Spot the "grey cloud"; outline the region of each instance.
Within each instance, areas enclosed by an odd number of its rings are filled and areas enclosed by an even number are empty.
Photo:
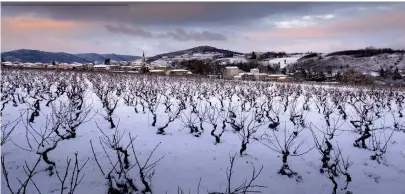
[[[158,35],[158,37],[170,37],[176,40],[181,41],[188,41],[192,40],[197,41],[226,41],[227,39],[224,35],[217,33],[207,31],[199,32],[187,32],[183,29],[177,28],[172,32],[168,32]]]
[[[105,25],[105,28],[110,32],[118,34],[123,34],[131,36],[147,38],[172,38],[179,41],[225,41],[228,39],[223,34],[207,31],[197,32],[191,31],[187,31],[181,28],[177,28],[173,31],[159,33],[153,34],[152,32],[141,29],[137,29],[125,26],[126,25],[120,24],[116,26],[112,25]]]
[[[388,3],[351,3],[315,2],[311,3],[301,2],[146,2],[124,3],[62,3],[2,3],[2,17],[7,16],[14,16],[24,14],[34,14],[41,17],[46,17],[59,20],[79,20],[109,22],[121,22],[130,24],[145,25],[193,25],[197,26],[205,24],[214,25],[229,25],[245,23],[250,23],[255,19],[272,16],[277,17],[280,15],[296,15],[321,14],[339,9],[356,6],[374,6],[391,5]]]
[[[109,31],[113,33],[119,33],[127,35],[136,36],[144,37],[149,38],[153,37],[152,33],[148,31],[146,31],[142,29],[138,29],[130,28],[124,25],[120,24],[118,26],[108,25],[109,24],[105,25],[105,28]]]

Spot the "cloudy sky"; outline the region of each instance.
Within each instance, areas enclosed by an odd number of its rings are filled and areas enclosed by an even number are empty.
[[[343,2],[338,3],[326,2],[311,3],[297,2],[258,2],[254,3],[244,2],[174,2],[102,3],[47,3],[1,3],[1,52],[24,48],[55,52],[82,53],[86,52],[140,55],[144,49],[147,56],[205,45],[242,52],[261,51],[271,51],[304,52],[308,51],[327,52],[345,49],[355,49],[369,46],[380,47],[405,48],[405,3],[365,3]]]

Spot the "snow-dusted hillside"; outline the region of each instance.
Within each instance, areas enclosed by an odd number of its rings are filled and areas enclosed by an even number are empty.
[[[168,66],[170,65],[170,61],[164,60],[165,59],[161,59],[151,62],[151,66]]]
[[[302,54],[298,54],[296,55],[292,55],[289,57],[276,58],[268,60],[267,60],[269,64],[280,64],[280,68],[283,68],[289,65],[296,63],[298,59],[299,59],[304,56]]]
[[[283,57],[268,59],[254,61],[260,64],[265,66],[267,65],[271,65],[280,64],[280,68],[284,68],[286,66],[296,63],[298,59],[302,57],[304,55],[299,54],[295,55],[291,55],[288,57]],[[214,62],[219,62],[219,64],[223,65],[230,64],[245,63],[249,62],[249,59],[242,55],[238,55],[240,56],[236,56],[228,58],[223,58],[215,60]]]
[[[365,72],[377,71],[381,68],[387,69],[392,68],[405,69],[405,54],[399,53],[394,54],[390,54],[384,53],[385,54],[380,54],[372,56],[366,57],[358,57],[346,55],[340,55],[328,56],[325,54],[320,58],[318,56],[306,59],[300,60],[297,65],[302,65],[300,66],[311,68],[311,67],[316,68],[324,68],[329,67],[337,69],[342,68],[349,68],[354,69]]]
[[[199,47],[195,47],[188,49],[182,50],[166,53],[160,54],[155,56],[149,57],[149,60],[156,60],[162,58],[171,58],[175,57],[195,59],[204,59],[211,58],[217,55],[227,55],[231,54],[236,55],[241,54],[243,53],[240,53],[228,50],[220,49],[214,47],[208,46],[197,46]]]
[[[218,63],[222,65],[234,64],[241,63],[246,63],[248,62],[248,58],[247,60],[244,56],[235,56],[233,57],[221,58],[214,61],[212,62],[217,63]]]
[[[172,60],[191,60],[195,59],[200,60],[210,59],[214,59],[214,57],[220,56],[223,54],[215,52],[211,52],[209,53],[197,53],[185,54],[178,56],[174,56],[173,55]]]

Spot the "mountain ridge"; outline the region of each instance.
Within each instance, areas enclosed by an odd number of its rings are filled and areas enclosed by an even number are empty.
[[[27,49],[20,49],[1,53],[1,56],[7,61],[34,62],[50,63],[54,61],[61,63],[70,63],[77,62],[81,63],[102,62],[106,59],[110,59],[114,61],[128,61],[140,59],[140,56],[122,55],[112,53],[110,54],[86,53],[72,54],[64,52],[51,52]],[[342,58],[353,58],[357,60],[357,58],[371,57],[383,54],[405,54],[405,50],[394,50],[387,48],[382,49],[370,48],[365,49],[351,50],[344,50],[327,53],[319,53],[307,52],[302,58],[297,61],[301,64],[311,64],[310,66],[317,64],[329,65],[330,61],[329,59]],[[164,58],[169,58],[177,56],[184,56],[186,58],[195,54],[207,54],[214,53],[223,57],[232,57],[235,55],[248,55],[251,53],[244,53],[208,46],[198,46],[192,48],[159,54],[146,58],[150,62]],[[258,60],[264,60],[270,58],[284,57],[290,54],[283,52],[265,52],[261,53],[258,53]],[[396,63],[402,62],[402,55],[400,59],[396,59]],[[339,62],[339,66],[346,65],[341,62]]]
[[[88,53],[84,53],[74,54],[63,52],[50,52],[38,50],[30,49],[17,49],[19,50],[14,50],[1,53],[1,57],[5,60],[15,62],[15,61],[26,62],[33,62],[50,63],[54,61],[61,63],[71,63],[75,62],[82,63],[90,63],[96,61],[102,62],[106,59],[110,59],[116,61],[123,61],[136,60],[142,57],[138,56],[126,55],[113,54],[115,53],[108,54]]]

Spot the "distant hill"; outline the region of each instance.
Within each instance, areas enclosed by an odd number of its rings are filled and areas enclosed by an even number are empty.
[[[104,57],[104,58],[108,58],[116,61],[125,61],[136,60],[142,58],[139,56],[124,55],[110,54],[102,54],[100,55]]]
[[[321,54],[315,53],[311,53],[306,55],[305,55],[299,59],[297,60],[299,61],[303,61],[303,60],[315,57],[323,56]]]
[[[399,68],[400,69],[405,69],[405,53],[403,50],[381,49],[361,49],[357,50],[346,50],[329,53],[327,54],[313,53],[306,55],[299,59],[296,63],[291,66],[294,69],[304,69],[320,71],[338,70],[353,69],[363,72],[375,72],[382,68],[387,69]]]
[[[116,61],[130,61],[139,59],[142,57],[136,56],[126,55],[108,54],[87,53],[81,53],[83,54],[74,54],[74,55],[83,59],[87,61],[93,62],[94,61],[98,61],[102,62],[106,59],[110,59]]]
[[[104,61],[105,59],[105,57],[99,54],[95,53],[84,53],[80,54],[76,54],[74,55],[82,59],[90,62],[97,61]]]
[[[6,52],[1,53],[1,57],[5,59],[7,61],[11,61],[32,62],[51,62],[54,60],[62,63],[81,62],[81,63],[86,62],[90,62],[86,60],[74,55],[68,53],[58,52],[48,52],[36,50],[20,49],[21,50],[17,50]]]
[[[194,47],[189,49],[176,51],[157,55],[148,58],[148,61],[153,61],[166,56],[167,57],[178,56],[188,54],[195,54],[200,53],[198,54],[214,53],[223,54],[225,55],[234,54],[238,55],[243,54],[238,52],[228,50],[220,49],[214,47],[208,46],[197,46],[199,47]]]
[[[405,50],[395,50],[388,48],[379,49],[371,48],[365,48],[367,49],[349,50],[339,51],[330,53],[326,56],[346,55],[357,57],[369,57],[382,54],[404,54],[405,52]]]
[[[103,62],[106,58],[116,61],[121,61],[136,60],[142,57],[137,56],[122,55],[112,54],[102,54],[92,53],[72,54],[61,52],[48,52],[36,50],[22,49],[6,52],[1,53],[1,57],[8,61],[32,62],[51,63],[49,62],[56,61],[62,63],[71,63],[75,62],[84,63],[98,61]]]

